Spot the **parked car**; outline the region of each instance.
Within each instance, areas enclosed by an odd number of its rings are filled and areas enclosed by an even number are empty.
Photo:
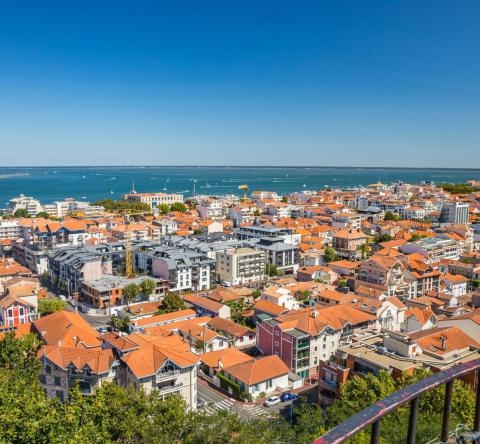
[[[273,397],[269,397],[268,399],[264,401],[263,405],[267,407],[270,407],[279,404],[281,401],[279,397],[277,396],[271,396]]]
[[[283,402],[285,402],[293,400],[298,399],[299,396],[297,394],[290,392],[285,392],[281,394],[280,399]]]

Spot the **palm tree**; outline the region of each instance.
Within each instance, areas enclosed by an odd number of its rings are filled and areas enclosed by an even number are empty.
[[[370,252],[371,249],[369,244],[367,243],[360,245],[357,248],[357,252],[358,250],[361,254],[361,258],[363,259],[365,259],[369,256]]]

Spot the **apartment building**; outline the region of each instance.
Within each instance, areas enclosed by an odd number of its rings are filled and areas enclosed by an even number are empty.
[[[191,409],[196,409],[197,403],[197,370],[199,363],[199,357],[190,351],[189,343],[183,340],[180,336],[175,334],[161,337],[134,333],[128,336],[129,343],[135,343],[131,351],[122,354],[121,358],[122,366],[119,377],[119,385],[126,387],[132,386],[136,389],[142,388],[147,394],[155,390],[163,397],[173,394],[179,395]]]
[[[334,233],[332,238],[333,242],[333,247],[337,253],[339,257],[350,260],[356,260],[361,258],[361,252],[359,251],[359,247],[367,243],[367,237],[364,233],[360,231],[348,230],[340,230]]]
[[[440,223],[449,224],[468,224],[469,220],[469,203],[451,202],[446,202],[442,204],[441,212],[439,219]]]
[[[7,205],[6,210],[7,214],[12,215],[18,210],[23,209],[27,210],[28,214],[31,216],[36,216],[39,212],[43,211],[43,207],[39,201],[30,196],[25,196],[22,194],[18,195],[20,196],[10,199]]]
[[[19,224],[17,220],[0,220],[0,241],[7,240],[16,240],[22,236],[22,228]]]
[[[292,372],[303,378],[307,378],[311,375],[316,373],[320,361],[327,361],[335,352],[342,342],[348,341],[355,330],[375,330],[376,317],[346,305],[337,305],[324,308],[310,307],[305,309],[292,311],[282,316],[272,317],[265,315],[259,315],[257,325],[257,348],[267,355],[277,355],[282,359]]]
[[[46,345],[42,348],[40,361],[41,365],[40,376],[40,382],[48,397],[51,398],[57,398],[62,402],[68,400],[69,390],[76,384],[78,384],[80,392],[85,395],[91,395],[105,383],[115,382],[119,363],[110,349],[102,349],[98,347],[93,349],[73,347],[66,347],[58,345]]]
[[[401,261],[394,257],[388,256],[374,255],[369,259],[361,263],[358,269],[356,280],[356,285],[368,285],[372,284],[378,288],[386,291],[388,295],[399,294],[404,285],[403,270],[404,267]]]
[[[418,241],[408,243],[399,247],[399,249],[402,253],[407,254],[417,253],[423,256],[428,264],[438,262],[442,259],[447,259],[458,260],[461,252],[458,242],[452,239],[448,236],[439,234],[433,237],[422,239]]]
[[[215,265],[215,261],[209,258],[205,253],[182,248],[160,246],[145,254],[146,261],[151,264],[151,272],[153,276],[168,280],[170,284],[170,291],[200,291],[209,289],[213,280],[213,274]]]
[[[131,283],[140,286],[145,277],[127,278],[121,276],[109,275],[103,275],[98,279],[91,281],[86,280],[81,282],[79,303],[85,303],[95,308],[102,309],[112,307],[116,305],[123,305],[126,303],[123,298],[123,288]],[[155,287],[151,295],[147,296],[149,301],[158,301],[167,293],[169,288],[168,281],[149,277],[148,279],[155,282]],[[142,297],[141,292],[138,296]]]
[[[227,285],[242,285],[263,280],[265,276],[266,258],[266,254],[264,251],[246,247],[244,248],[231,248],[216,252],[216,276],[219,281]]]
[[[474,360],[480,357],[479,344],[477,340],[463,332],[457,326],[442,328],[432,328],[411,333],[389,332],[385,334],[378,334],[357,336],[351,344],[340,347],[336,352],[333,359],[328,362],[321,362],[319,369],[319,402],[323,405],[331,405],[340,395],[341,386],[349,379],[370,374],[378,375],[380,371],[386,371],[396,378],[405,375],[412,375],[416,369],[425,367],[430,369],[434,372],[447,369],[459,363]]]
[[[223,204],[220,200],[216,200],[210,199],[210,200],[202,202],[195,207],[195,209],[199,214],[202,219],[207,219],[218,220],[223,219],[224,215],[223,210]]]

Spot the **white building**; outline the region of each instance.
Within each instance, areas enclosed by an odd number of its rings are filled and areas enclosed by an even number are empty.
[[[9,201],[6,209],[8,214],[13,215],[17,210],[22,209],[26,209],[30,216],[36,216],[38,213],[43,211],[43,207],[39,201],[30,196],[25,196],[21,194],[17,197],[13,198]]]
[[[14,220],[0,220],[0,240],[11,239],[9,240],[14,240],[22,236],[22,227],[18,223],[18,221]]]
[[[151,209],[153,209],[165,204],[166,205],[170,205],[174,203],[183,203],[184,198],[182,194],[153,193],[139,193],[133,192],[123,195],[124,199],[128,201],[137,202],[141,202],[149,205]]]
[[[216,252],[216,270],[217,278],[228,285],[241,285],[253,282],[257,282],[263,280],[265,275],[266,255],[264,251],[251,248],[233,248]]]
[[[262,292],[261,296],[261,300],[264,300],[286,308],[289,310],[295,310],[299,308],[299,303],[289,290],[285,288],[273,286],[270,286]]]

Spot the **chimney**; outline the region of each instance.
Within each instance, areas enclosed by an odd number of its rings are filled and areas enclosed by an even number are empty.
[[[223,364],[221,359],[218,359],[218,369],[222,369],[223,368]]]
[[[313,310],[311,313],[311,315],[314,319],[315,318],[318,316],[318,312],[317,310]]]
[[[441,347],[440,347],[442,351],[445,351],[447,348],[447,338],[445,336],[441,336]]]

